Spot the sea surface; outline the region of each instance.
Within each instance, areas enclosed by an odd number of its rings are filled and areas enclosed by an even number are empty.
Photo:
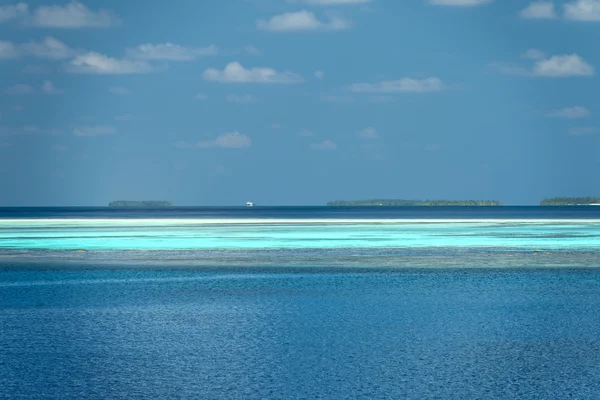
[[[600,388],[600,207],[500,207],[330,208],[326,207],[178,208],[163,209],[55,208],[0,208],[0,398],[65,399],[98,398],[322,399],[598,399]]]

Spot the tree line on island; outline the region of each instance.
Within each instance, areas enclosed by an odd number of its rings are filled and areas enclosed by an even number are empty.
[[[347,207],[374,206],[400,207],[405,206],[409,207],[414,206],[501,206],[506,205],[496,200],[414,200],[392,199],[372,199],[370,200],[357,200],[353,201],[341,200],[327,202],[327,206]],[[543,199],[540,203],[539,206],[575,206],[600,205],[600,197],[556,197]]]

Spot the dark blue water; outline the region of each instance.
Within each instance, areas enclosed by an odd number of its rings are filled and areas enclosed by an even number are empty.
[[[191,218],[268,218],[279,219],[283,218],[298,219],[440,219],[600,219],[600,206],[539,207],[535,206],[503,206],[501,207],[184,207],[148,208],[72,207],[24,207],[0,208],[0,218],[166,218],[170,219]]]
[[[345,271],[326,272],[257,270],[33,270],[5,269],[0,272],[0,398],[191,398],[214,399],[390,399],[597,399],[600,390],[600,273],[595,270],[421,270],[353,272]]]

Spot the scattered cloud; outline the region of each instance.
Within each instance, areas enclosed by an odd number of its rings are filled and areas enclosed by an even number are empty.
[[[305,129],[300,132],[300,136],[305,137],[310,137],[314,136],[314,133],[311,131],[307,129]]]
[[[189,144],[185,142],[177,142],[176,146],[180,148],[227,148],[238,149],[251,147],[252,142],[249,136],[240,133],[236,131],[236,132],[227,133],[217,136],[214,140],[206,141],[200,141],[195,144]]]
[[[247,54],[255,56],[261,55],[261,51],[259,49],[252,45],[246,45],[245,47],[244,45],[244,50]]]
[[[355,101],[354,97],[350,96],[330,95],[323,95],[319,98],[322,102],[337,103],[350,103]]]
[[[330,140],[326,140],[319,143],[314,143],[310,145],[311,150],[328,151],[336,150],[338,145],[334,142]]]
[[[271,126],[271,128],[276,129],[277,129],[281,128],[281,124],[277,123],[272,123]]]
[[[248,94],[242,95],[231,94],[226,96],[226,100],[229,102],[236,103],[250,103],[255,102],[258,100],[253,96]]]
[[[198,93],[195,97],[196,100],[202,100],[200,101],[206,100],[208,99],[208,95],[207,95],[203,93]]]
[[[314,75],[317,79],[321,80],[324,79],[325,75],[325,73],[323,71],[317,70],[315,72],[314,70]]]
[[[374,139],[378,137],[378,135],[376,129],[372,127],[369,127],[364,129],[357,132],[356,135],[357,137],[365,139]]]
[[[131,90],[128,89],[123,87],[113,86],[111,88],[110,86],[108,90],[111,94],[123,96],[124,95],[130,95],[132,94]]]
[[[384,81],[377,83],[357,83],[349,85],[349,89],[354,92],[359,92],[404,93],[422,93],[439,92],[447,89],[446,85],[437,77],[431,77],[422,79],[404,78],[393,81]]]
[[[41,86],[41,91],[46,94],[57,94],[62,93],[62,90],[58,90],[52,82],[48,80],[46,80],[45,82],[44,80],[42,87]]]
[[[273,16],[268,20],[258,20],[256,23],[257,29],[282,32],[301,31],[328,30],[332,31],[349,29],[352,25],[347,21],[338,17],[333,17],[328,21],[321,21],[311,12],[302,9],[301,11],[285,13]]]
[[[0,59],[13,59],[19,57],[19,53],[17,48],[16,47],[12,42],[6,41],[0,41]]]
[[[595,69],[581,57],[575,54],[568,54],[549,56],[545,56],[540,50],[530,50],[522,57],[536,60],[530,69],[520,65],[497,63],[490,63],[489,66],[495,69],[502,74],[553,78],[566,77],[583,77],[595,75]]]
[[[109,125],[95,125],[91,126],[80,126],[74,128],[73,133],[76,136],[90,137],[95,136],[101,136],[115,134],[117,130],[113,126]]]
[[[566,77],[589,76],[593,76],[595,72],[594,68],[578,55],[574,54],[568,55],[556,55],[549,58],[537,61],[533,68],[533,73],[535,76],[546,77]]]
[[[76,73],[105,74],[128,74],[147,73],[153,71],[153,67],[145,61],[138,61],[112,58],[95,52],[90,52],[76,57],[68,64],[67,72]]]
[[[559,118],[576,119],[588,117],[590,115],[590,111],[586,108],[582,106],[576,106],[572,107],[569,107],[561,109],[554,110],[546,114],[547,116],[552,117]]]
[[[26,84],[17,84],[8,88],[3,91],[7,94],[16,95],[24,95],[31,94],[35,93],[35,89],[31,86]]]
[[[519,16],[525,19],[554,19],[558,17],[555,11],[555,4],[551,1],[538,1],[530,4],[524,9],[520,11]]]
[[[80,2],[73,1],[64,5],[40,6],[33,12],[28,22],[35,26],[41,27],[62,28],[106,28],[118,24],[119,20],[111,11],[99,9],[95,11],[90,9]]]
[[[533,60],[538,60],[546,58],[546,54],[542,51],[538,49],[528,49],[522,56],[522,58]]]
[[[147,43],[134,48],[126,49],[127,56],[131,58],[143,60],[158,60],[181,61],[186,61],[193,60],[202,56],[215,55],[219,53],[219,48],[214,45],[203,47],[185,47],[168,42],[161,44],[155,44]]]
[[[575,127],[570,129],[569,128],[568,134],[571,136],[581,136],[591,134],[598,132],[598,129],[594,127]]]
[[[455,6],[466,7],[477,6],[490,3],[495,0],[429,0],[429,4],[444,6]]]
[[[28,14],[28,4],[21,2],[14,5],[0,6],[0,23],[1,23],[16,19],[20,19]]]
[[[564,4],[564,15],[566,19],[580,21],[586,21],[590,22],[595,21],[600,21],[600,0],[575,0]]]
[[[21,45],[21,50],[24,55],[29,55],[41,58],[45,58],[53,60],[58,60],[72,58],[76,52],[64,43],[52,37],[47,37],[41,42],[31,42]]]
[[[222,71],[217,69],[211,68],[205,70],[203,74],[204,80],[213,81],[224,83],[278,83],[285,84],[302,82],[302,77],[295,73],[287,71],[279,72],[271,68],[258,67],[247,69],[242,66],[239,62],[230,62]]]

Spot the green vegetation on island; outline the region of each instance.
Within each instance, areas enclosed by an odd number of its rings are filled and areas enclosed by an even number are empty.
[[[600,197],[556,197],[552,198],[546,198],[540,202],[540,206],[574,206],[596,205],[600,204]]]
[[[412,200],[390,199],[374,199],[370,200],[345,201],[341,200],[328,202],[326,206],[391,206],[395,207],[410,206],[503,206],[501,202],[494,200]]]
[[[109,207],[168,207],[172,206],[172,203],[165,201],[132,201],[120,200],[118,201],[114,201],[109,203]]]

